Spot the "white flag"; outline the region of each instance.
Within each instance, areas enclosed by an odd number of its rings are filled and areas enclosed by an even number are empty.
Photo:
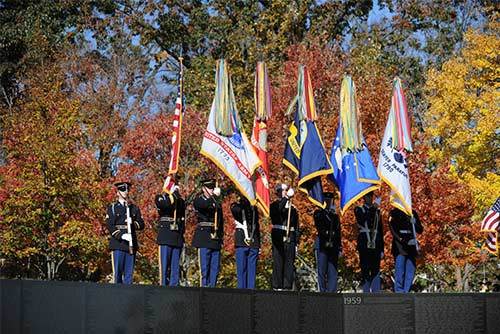
[[[406,152],[412,150],[410,135],[410,129],[406,104],[399,79],[395,78],[394,91],[392,99],[391,107],[381,146],[378,165],[378,173],[381,179],[391,187],[391,204],[412,216],[412,204],[409,173]]]
[[[255,203],[255,194],[252,181],[252,176],[257,168],[262,164],[243,131],[234,133],[231,137],[220,135],[216,132],[215,123],[216,103],[214,99],[209,117],[208,124],[202,143],[201,154],[208,158],[218,166],[232,181],[241,193],[254,205]]]

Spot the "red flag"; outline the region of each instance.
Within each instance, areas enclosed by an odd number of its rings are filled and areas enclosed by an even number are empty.
[[[256,115],[255,116],[251,139],[251,142],[262,164],[257,170],[255,181],[255,189],[257,205],[266,216],[269,216],[270,199],[269,184],[268,180],[269,172],[267,156],[267,121],[271,115],[272,106],[271,105],[271,99],[270,86],[266,67],[264,62],[258,62],[256,72],[254,94]]]
[[[179,161],[179,155],[181,142],[182,122],[184,110],[183,91],[183,72],[182,57],[180,57],[180,63],[179,86],[173,119],[172,128],[172,138],[171,159],[170,159],[168,175],[164,183],[163,187],[163,191],[170,194],[174,191],[175,181],[173,177],[178,171]]]

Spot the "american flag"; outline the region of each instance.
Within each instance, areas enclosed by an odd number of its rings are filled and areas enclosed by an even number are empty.
[[[171,157],[169,165],[168,175],[164,183],[163,187],[163,191],[170,194],[174,191],[173,188],[175,185],[175,181],[173,175],[177,174],[179,163],[179,157],[181,141],[182,123],[183,116],[184,112],[183,87],[183,70],[182,59],[180,59],[180,64],[179,85],[173,118],[172,129],[172,140]]]
[[[485,247],[488,251],[494,254],[499,254],[498,235],[500,224],[500,196],[491,208],[486,215],[481,224],[481,231],[488,233],[486,240]]]

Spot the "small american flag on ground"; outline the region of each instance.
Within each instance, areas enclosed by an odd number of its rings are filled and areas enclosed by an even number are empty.
[[[490,252],[497,255],[499,254],[498,235],[500,224],[500,196],[491,208],[486,215],[481,224],[481,232],[487,232],[488,234],[486,239],[485,248]]]

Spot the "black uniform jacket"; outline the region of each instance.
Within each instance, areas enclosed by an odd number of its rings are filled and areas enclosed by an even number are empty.
[[[334,210],[323,209],[315,210],[314,217],[314,221],[317,231],[318,237],[315,242],[315,249],[328,250],[335,251],[333,252],[338,253],[341,249],[341,232],[340,221],[338,216]],[[331,246],[327,246],[329,242],[331,242]]]
[[[411,256],[417,256],[416,245],[408,245],[408,243],[411,239],[414,239],[412,223],[411,222],[411,217],[399,209],[395,208],[390,211],[389,226],[393,237],[392,248],[392,252],[394,256],[400,255]],[[423,232],[423,227],[417,214],[413,209],[413,215],[415,218],[415,231],[418,235]]]
[[[222,247],[224,231],[223,220],[223,214],[221,205],[213,198],[206,198],[203,194],[194,200],[194,205],[197,215],[198,223],[193,237],[192,246],[198,248],[206,248],[219,250]],[[215,231],[214,218],[217,211],[217,228]],[[215,232],[215,239],[210,235]],[[206,226],[211,224],[213,226]]]
[[[126,206],[118,202],[115,202],[108,206],[106,219],[107,227],[111,235],[109,243],[109,250],[116,250],[129,251],[129,246],[128,241],[121,239],[121,236],[127,232],[126,211]],[[131,228],[134,251],[135,253],[138,249],[138,245],[136,231],[144,229],[144,222],[139,208],[133,204],[129,204],[130,215],[132,219],[132,223]]]
[[[382,218],[380,214],[380,210],[376,207],[372,205],[373,206],[362,205],[364,206],[357,206],[354,211],[358,227],[357,249],[361,252],[371,252],[369,251],[384,252],[383,229],[383,225]],[[375,250],[367,248],[368,238],[367,233],[361,230],[361,228],[365,228],[366,225],[370,231],[370,238],[372,238],[372,231],[374,228],[376,215],[378,215],[378,219],[377,230],[375,241]]]
[[[158,232],[157,237],[157,245],[166,245],[176,247],[182,247],[184,242],[185,222],[185,202],[179,194],[175,193],[170,196],[167,194],[160,194],[155,197],[155,202],[159,215],[159,219],[157,225]],[[177,229],[171,229],[175,223],[177,225]]]
[[[247,233],[248,237],[252,240],[248,246],[244,241],[245,235],[244,229],[240,228],[235,228],[234,237],[235,243],[235,247],[243,247],[260,248],[260,235],[259,218],[259,214],[258,210],[255,206],[251,206],[250,203],[246,204],[247,203],[236,202],[231,205],[231,211],[234,218],[238,223],[243,224],[243,211],[246,219],[247,229]]]
[[[283,245],[283,237],[286,236],[286,230],[289,208],[286,207],[288,200],[287,198],[281,198],[271,203],[270,208],[270,215],[273,227],[271,233],[272,243],[275,245]],[[296,208],[292,205],[290,213],[290,230],[289,235],[291,243],[297,243],[299,235],[299,223],[298,214]],[[282,228],[275,228],[280,227]]]

